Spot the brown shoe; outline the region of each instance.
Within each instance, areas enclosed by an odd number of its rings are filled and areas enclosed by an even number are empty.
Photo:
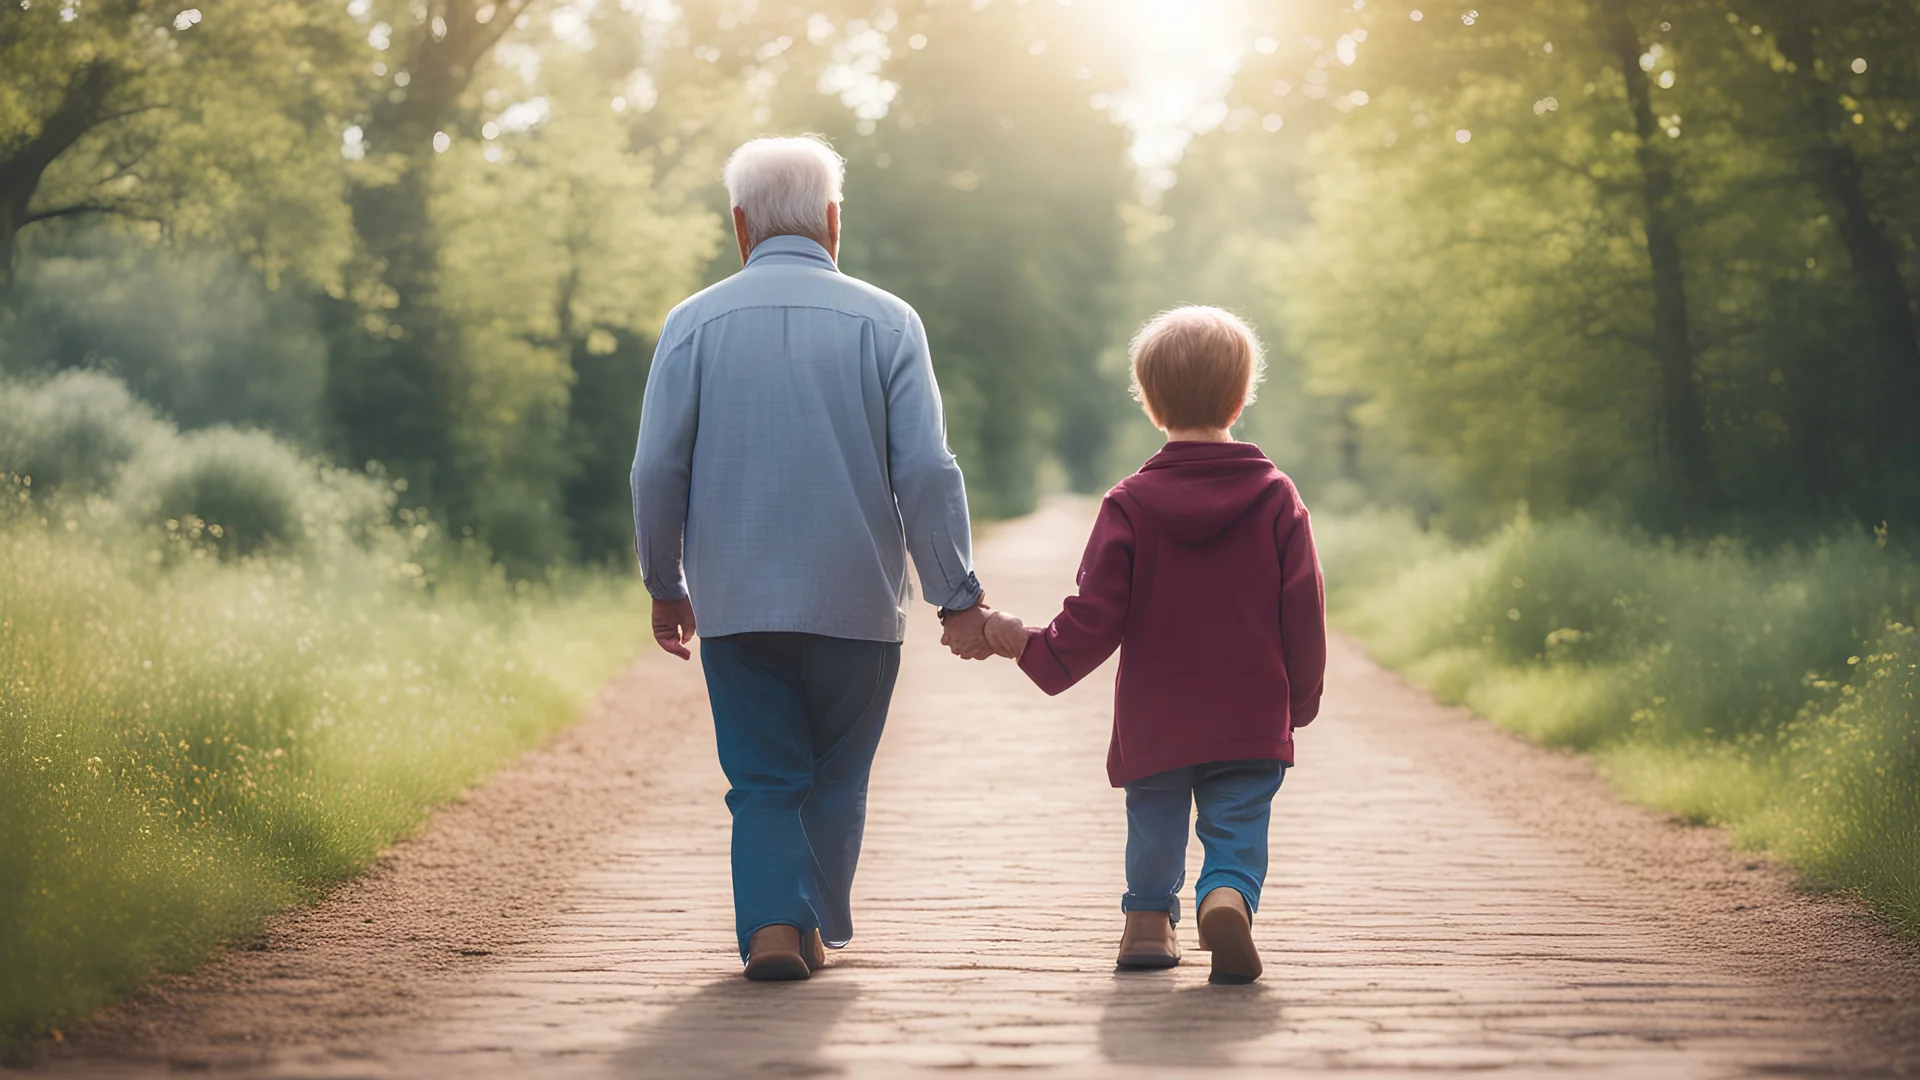
[[[803,935],[801,953],[804,960],[810,971],[817,971],[827,965],[827,951],[821,933],[817,928]]]
[[[772,925],[756,931],[749,940],[749,953],[744,972],[746,978],[753,981],[793,981],[809,979],[812,970],[801,953],[802,942],[800,933],[795,927],[784,925]]]
[[[1250,913],[1244,897],[1233,887],[1215,887],[1200,902],[1196,923],[1201,949],[1212,952],[1211,983],[1235,985],[1251,983],[1263,972],[1263,966],[1252,939]]]
[[[1125,925],[1116,963],[1121,969],[1163,969],[1177,966],[1180,960],[1180,950],[1176,933],[1168,913],[1155,911],[1126,912]]]

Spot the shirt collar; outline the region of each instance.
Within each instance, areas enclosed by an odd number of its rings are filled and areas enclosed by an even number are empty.
[[[823,246],[813,239],[795,235],[778,235],[764,240],[753,249],[746,265],[750,267],[763,262],[791,265],[815,265],[837,270],[836,264]]]

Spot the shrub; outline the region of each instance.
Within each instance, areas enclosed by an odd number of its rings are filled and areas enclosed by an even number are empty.
[[[0,381],[0,475],[11,474],[29,478],[43,491],[61,491],[77,497],[107,491],[115,486],[125,465],[170,437],[172,429],[131,396],[118,380],[88,372],[67,372],[34,386]]]
[[[1454,546],[1417,533],[1405,519],[1374,517],[1334,522],[1320,528],[1333,615],[1379,656],[1446,697],[1541,741],[1595,751],[1625,793],[1688,818],[1730,825],[1741,841],[1771,848],[1819,881],[1859,891],[1911,932],[1920,933],[1920,746],[1914,712],[1915,614],[1920,601],[1920,564],[1884,546],[1884,537],[1841,534],[1811,548],[1761,552],[1727,539],[1688,545],[1657,543],[1577,518],[1538,525],[1523,518],[1474,545]]]
[[[539,587],[510,583],[471,542],[447,543],[424,515],[394,508],[396,482],[320,467],[263,435],[216,429],[180,437],[99,376],[72,376],[0,393],[0,446],[35,448],[8,460],[72,462],[54,490],[0,481],[0,856],[0,1052],[125,993],[156,972],[190,967],[279,907],[306,899],[364,865],[438,803],[577,715],[579,705],[643,638],[634,582],[588,574]],[[138,449],[56,433],[85,431],[101,417],[146,424]],[[81,447],[63,459],[45,447]]]

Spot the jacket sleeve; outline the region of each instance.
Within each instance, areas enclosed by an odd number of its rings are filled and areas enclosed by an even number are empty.
[[[1062,612],[1044,629],[1030,627],[1028,642],[1019,661],[1021,669],[1049,696],[1065,691],[1103,664],[1120,645],[1130,602],[1135,536],[1132,525],[1116,500],[1110,496],[1104,501],[1078,573],[1078,593],[1065,601]]]
[[[906,538],[927,602],[949,609],[968,609],[981,597],[981,588],[972,568],[969,515],[963,475],[946,442],[943,409],[924,328],[917,314],[910,314],[905,329],[901,331],[886,387],[888,470]]]
[[[1319,712],[1324,684],[1327,651],[1324,588],[1308,512],[1295,493],[1291,512],[1279,519],[1282,580],[1280,615],[1283,656],[1290,687],[1290,714],[1292,726],[1301,727],[1311,723]]]
[[[647,590],[657,600],[681,600],[689,596],[683,568],[684,533],[689,507],[692,461],[699,406],[699,384],[689,336],[674,334],[676,320],[667,320],[646,382],[636,452],[630,477],[633,506],[636,550]]]

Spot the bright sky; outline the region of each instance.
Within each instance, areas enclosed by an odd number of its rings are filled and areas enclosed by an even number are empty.
[[[1191,138],[1220,124],[1227,114],[1223,98],[1246,46],[1244,6],[1237,0],[1090,0],[1095,4],[1111,7],[1129,31],[1134,54],[1129,87],[1110,104],[1110,112],[1134,132],[1133,156],[1149,194],[1171,186],[1174,168]]]
[[[1125,30],[1123,37],[1131,53],[1129,88],[1105,100],[1097,96],[1092,107],[1103,108],[1134,133],[1132,156],[1149,198],[1173,184],[1174,170],[1191,138],[1220,124],[1227,116],[1223,96],[1247,46],[1248,5],[1260,0],[1077,0]],[[889,43],[890,25],[850,24],[836,49],[839,62],[821,88],[837,95],[868,124],[886,114],[897,88],[885,79],[883,61],[889,47],[901,49],[905,42]],[[585,34],[585,13],[606,0],[564,0],[550,9],[555,29],[564,40]],[[673,0],[617,0],[623,6],[648,13],[665,23],[678,15]],[[528,48],[521,62],[529,82],[537,71],[538,53]],[[501,118],[501,127],[509,127],[508,120],[538,122],[545,114]],[[824,40],[843,30],[822,19]]]

